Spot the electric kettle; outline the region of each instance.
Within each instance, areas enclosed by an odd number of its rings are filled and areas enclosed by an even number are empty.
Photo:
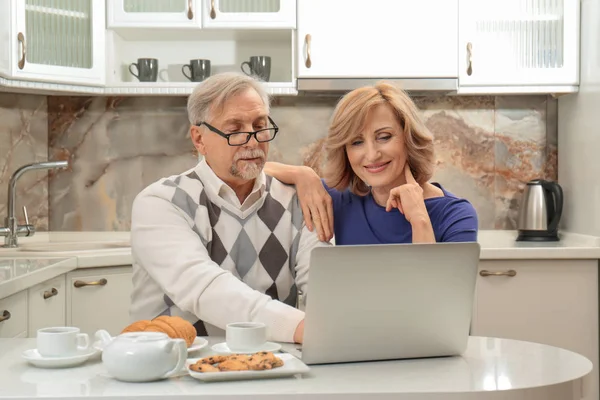
[[[563,192],[561,186],[556,182],[538,179],[527,182],[523,195],[518,217],[518,234],[517,241],[558,241],[558,225],[561,217],[563,205]]]

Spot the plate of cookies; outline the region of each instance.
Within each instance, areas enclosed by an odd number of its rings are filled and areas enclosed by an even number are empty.
[[[187,369],[191,377],[203,381],[221,381],[274,378],[287,377],[308,372],[310,368],[300,360],[292,355],[287,353],[277,354],[270,352],[258,352],[251,354],[215,355],[208,357],[197,359],[188,359],[186,362]]]
[[[123,329],[120,333],[135,332],[161,332],[166,334],[173,339],[180,338],[186,341],[188,352],[197,351],[207,346],[208,341],[202,337],[196,336],[196,330],[192,324],[183,318],[176,316],[169,316],[163,315],[150,320],[141,320],[134,322]],[[102,341],[95,341],[92,346],[97,350],[102,351]]]

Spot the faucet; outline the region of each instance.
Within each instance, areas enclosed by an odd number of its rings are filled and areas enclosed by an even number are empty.
[[[49,161],[45,162],[27,164],[17,169],[12,175],[9,182],[6,224],[6,227],[0,227],[0,236],[5,236],[5,244],[1,247],[18,247],[18,236],[33,236],[35,232],[35,227],[29,223],[26,208],[23,208],[25,219],[25,225],[19,225],[15,216],[16,182],[25,172],[40,169],[45,169],[66,168],[68,165],[68,161]]]

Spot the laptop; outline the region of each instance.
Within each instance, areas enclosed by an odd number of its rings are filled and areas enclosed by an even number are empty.
[[[464,243],[396,244],[318,247],[312,250],[305,316],[305,328],[303,345],[289,351],[307,364],[320,364],[448,356],[461,355],[466,349],[470,329],[480,248],[478,242]]]

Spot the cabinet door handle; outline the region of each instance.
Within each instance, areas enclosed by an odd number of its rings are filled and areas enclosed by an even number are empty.
[[[311,58],[310,48],[311,44],[311,35],[309,34],[307,34],[305,38],[305,42],[307,51],[307,55],[305,63],[306,68],[311,68],[312,63]]]
[[[43,293],[43,298],[46,299],[50,298],[57,295],[58,294],[58,290],[55,288],[50,289],[52,290],[48,290]]]
[[[21,46],[22,53],[22,57],[21,58],[18,62],[18,67],[19,69],[23,69],[25,64],[26,54],[26,44],[24,34],[21,32],[19,32],[17,38]]]
[[[2,322],[10,319],[11,318],[11,314],[8,310],[4,310],[1,316],[0,317],[0,322]]]
[[[499,271],[495,271],[481,270],[479,274],[483,277],[494,276],[507,276],[512,277],[516,276],[517,272],[515,270]]]
[[[467,69],[467,75],[470,76],[472,75],[472,70],[473,72],[472,65],[472,43],[470,42],[468,43],[467,44],[467,60],[468,64]]]
[[[97,281],[85,282],[86,281],[76,280],[74,283],[74,287],[79,288],[87,286],[103,286],[107,284],[107,279],[103,278]]]
[[[189,20],[192,20],[194,16],[192,8],[192,0],[188,0],[188,11],[187,16]]]
[[[210,17],[211,19],[215,19],[216,17],[215,4],[215,0],[211,0],[211,6]]]

